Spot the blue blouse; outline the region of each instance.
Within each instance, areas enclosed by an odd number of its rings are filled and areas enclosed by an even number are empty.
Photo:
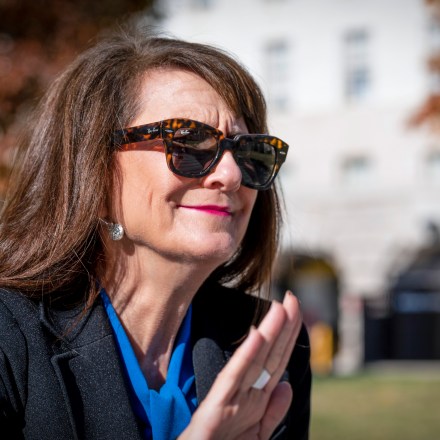
[[[197,406],[197,400],[195,386],[195,380],[192,362],[191,331],[191,318],[192,310],[190,306],[177,335],[167,374],[166,381],[158,391],[149,388],[125,331],[109,298],[104,289],[101,289],[101,296],[114,333],[130,388],[132,407],[143,428],[144,439],[165,440],[176,439],[187,426]]]

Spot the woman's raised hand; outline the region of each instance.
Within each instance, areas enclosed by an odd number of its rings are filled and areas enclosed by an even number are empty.
[[[218,376],[206,398],[196,411],[189,425],[178,440],[246,440],[255,439],[264,440],[268,439],[286,414],[292,399],[292,390],[288,382],[279,382],[285,370],[300,330],[302,321],[298,302],[292,293],[287,292],[282,303],[274,302],[258,328],[252,328],[247,337]]]

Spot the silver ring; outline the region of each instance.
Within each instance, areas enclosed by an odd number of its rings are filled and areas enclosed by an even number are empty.
[[[263,389],[271,379],[271,376],[267,370],[263,368],[263,369],[260,375],[252,386],[252,388],[259,390]]]

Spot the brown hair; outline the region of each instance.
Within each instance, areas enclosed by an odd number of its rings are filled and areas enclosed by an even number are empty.
[[[217,48],[166,37],[151,36],[146,30],[121,31],[104,39],[80,56],[55,82],[40,105],[33,126],[21,146],[18,164],[14,171],[0,220],[0,286],[19,290],[31,297],[39,296],[60,297],[65,301],[65,293],[74,290],[82,292],[82,301],[93,302],[96,296],[96,270],[102,255],[102,245],[99,235],[98,212],[111,188],[113,176],[112,151],[109,145],[111,133],[116,129],[125,127],[140,111],[136,92],[146,71],[159,68],[176,68],[191,71],[207,81],[225,101],[234,113],[243,117],[250,132],[267,133],[265,101],[258,86],[246,70],[230,56]],[[260,288],[268,278],[277,247],[280,213],[276,187],[259,192],[246,234],[239,250],[232,260],[218,268],[209,278],[222,282],[233,282],[237,287],[247,290]]]

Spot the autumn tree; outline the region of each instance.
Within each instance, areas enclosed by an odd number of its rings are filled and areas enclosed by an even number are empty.
[[[425,100],[417,111],[410,120],[410,125],[417,126],[424,124],[429,124],[434,130],[440,130],[440,47],[436,47],[434,51],[430,55],[427,61],[427,67],[432,77],[435,84],[431,93]],[[440,37],[440,0],[424,0],[432,17],[432,25],[439,34]]]
[[[17,137],[28,112],[36,103],[47,86],[62,69],[100,32],[117,24],[141,15],[155,18],[154,0],[105,0],[101,1],[79,0],[0,0],[0,155],[0,191],[5,178]]]

